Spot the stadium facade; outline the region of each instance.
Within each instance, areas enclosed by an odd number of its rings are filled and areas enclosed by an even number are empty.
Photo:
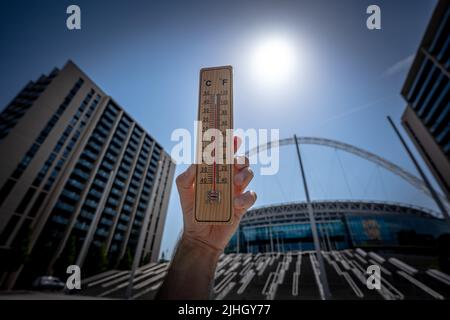
[[[436,253],[440,244],[450,233],[448,226],[444,220],[436,217],[434,212],[415,206],[393,203],[366,201],[314,201],[313,206],[321,244],[322,250],[340,250],[359,247],[379,251],[418,253]],[[237,233],[232,238],[225,252],[255,253],[268,252],[280,252],[313,250],[314,248],[306,202],[299,202],[261,207],[250,210],[243,218]]]

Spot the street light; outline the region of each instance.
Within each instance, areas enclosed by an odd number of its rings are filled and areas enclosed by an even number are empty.
[[[322,255],[319,240],[316,223],[315,219],[312,205],[310,199],[307,183],[300,152],[298,140],[296,135],[294,133],[294,138],[298,157],[300,169],[303,181],[304,188],[308,211],[313,240],[319,266],[320,273],[319,277],[323,287],[323,291],[325,300],[331,299],[331,294],[329,288]]]

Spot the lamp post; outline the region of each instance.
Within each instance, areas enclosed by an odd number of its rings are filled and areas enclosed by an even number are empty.
[[[387,116],[387,118],[394,131],[401,142],[411,160],[415,166],[425,184],[437,205],[450,227],[450,218],[449,214],[441,200],[439,196],[432,186],[430,182],[423,171],[418,162],[409,148],[390,116]]]
[[[306,199],[309,218],[313,239],[315,249],[319,266],[320,273],[319,277],[322,284],[324,295],[325,300],[329,300],[331,298],[331,294],[329,289],[328,282],[321,250],[319,240],[316,223],[315,219],[312,205],[310,199],[308,187],[305,174],[298,141],[296,135],[294,135],[294,139],[296,147],[299,164],[302,177],[305,194]]]

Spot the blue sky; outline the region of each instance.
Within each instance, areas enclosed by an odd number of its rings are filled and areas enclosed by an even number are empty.
[[[241,1],[5,1],[0,2],[0,33],[2,44],[0,55],[0,106],[6,105],[28,80],[34,79],[71,59],[133,116],[170,152],[174,144],[169,138],[175,128],[187,128],[192,132],[197,113],[198,72],[201,67],[230,64],[234,66],[234,82],[235,128],[278,128],[282,138],[297,134],[303,136],[316,136],[340,140],[371,151],[415,173],[412,165],[385,119],[388,114],[398,123],[405,104],[399,93],[411,62],[435,5],[436,0],[406,1],[355,0],[333,1]],[[313,199],[367,199],[397,201],[435,208],[430,200],[391,174],[365,161],[336,150],[306,145],[304,152]],[[255,81],[252,53],[259,43],[270,37],[283,37],[293,44],[298,62],[291,78],[281,87],[266,87]],[[251,186],[259,195],[257,205],[304,199],[294,149],[287,146],[281,150],[281,168],[278,175],[269,177],[256,176]],[[162,249],[170,252],[182,226],[181,215],[175,187],[171,197]],[[65,27],[66,7],[71,4],[79,4],[82,14],[82,30],[70,31]],[[381,7],[382,30],[371,31],[366,28],[366,9],[371,3]],[[178,166],[177,174],[186,167]]]

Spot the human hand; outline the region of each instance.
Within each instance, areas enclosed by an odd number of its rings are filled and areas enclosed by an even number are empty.
[[[249,167],[249,162],[247,157],[235,157],[233,182],[234,184],[234,216],[231,224],[219,225],[213,225],[199,224],[194,222],[193,214],[195,193],[195,176],[196,174],[195,165],[191,165],[186,171],[178,176],[176,181],[183,213],[184,228],[182,242],[183,239],[195,241],[200,241],[216,251],[223,251],[237,228],[243,215],[255,202],[257,197],[255,192],[251,191],[244,191],[254,176],[253,172]],[[238,150],[238,140],[235,136],[235,150]]]

